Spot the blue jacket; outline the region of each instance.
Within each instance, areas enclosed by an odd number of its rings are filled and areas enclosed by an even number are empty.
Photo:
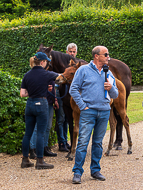
[[[105,98],[104,81],[105,83],[105,73],[102,68],[101,72],[100,74],[92,60],[89,64],[81,66],[76,72],[73,79],[69,92],[78,106],[80,110],[84,110],[86,106],[87,107],[99,110],[110,110],[110,100]],[[110,91],[108,91],[110,97],[114,99],[118,97],[118,88],[117,90],[115,79],[111,71],[110,70],[106,73],[113,77],[113,83],[112,87]]]

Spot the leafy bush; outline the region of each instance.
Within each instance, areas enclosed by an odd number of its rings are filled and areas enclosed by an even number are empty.
[[[78,0],[78,2],[75,0],[62,0],[61,6],[65,7],[63,8],[69,8],[67,7],[74,6],[74,7],[78,4],[76,3],[83,5],[87,7],[94,6],[98,7],[99,8],[107,8],[111,7],[115,8],[120,9],[124,6],[126,5],[127,6],[131,4],[132,5],[137,5],[135,4],[141,5],[141,0],[117,0],[119,1],[111,0],[89,0],[91,1],[87,0]]]
[[[13,77],[9,74],[2,71],[0,71],[0,100],[1,104],[0,109],[0,152],[6,152],[12,154],[14,154],[18,152],[21,152],[22,144],[22,140],[24,133],[25,129],[24,114],[26,99],[22,99],[20,96],[20,91],[21,79]]]
[[[77,4],[77,6],[72,6],[65,10],[61,12],[59,11],[49,12],[51,11],[46,11],[40,12],[36,11],[29,13],[26,12],[22,18],[13,19],[12,21],[9,21],[9,19],[5,19],[0,21],[0,27],[1,29],[15,27],[35,25],[41,25],[54,24],[58,25],[59,23],[74,22],[93,21],[97,21],[108,22],[113,19],[118,20],[123,23],[130,20],[140,21],[142,19],[143,15],[143,6],[132,6],[130,5],[129,7],[125,6],[119,11],[119,10],[112,8],[104,9],[100,9],[96,6],[88,7],[83,6],[85,5]]]
[[[21,98],[20,95],[20,88],[22,80],[18,78],[14,77],[7,73],[2,71],[0,71],[0,104],[1,102],[0,111],[0,152],[5,152],[13,155],[14,154],[22,151],[22,141],[25,131],[25,109],[27,98]],[[50,132],[49,145],[50,146],[54,145],[57,141],[56,131],[55,133],[54,128],[55,127],[52,127]],[[55,117],[54,115],[53,126],[55,126]]]
[[[118,59],[126,63],[130,68],[132,72],[132,79],[133,85],[143,85],[143,49],[141,45],[143,42],[143,15],[143,11],[140,7],[136,7],[131,9],[126,9],[120,11],[114,10],[109,9],[109,11],[104,9],[102,10],[96,10],[92,8],[86,9],[84,13],[81,5],[81,10],[76,11],[78,12],[71,11],[71,15],[67,12],[61,16],[56,18],[51,16],[49,19],[58,20],[58,22],[53,22],[46,25],[34,26],[20,27],[16,29],[1,30],[0,35],[2,47],[0,50],[1,62],[1,67],[4,71],[8,71],[12,74],[18,77],[23,77],[24,73],[30,69],[29,64],[29,58],[34,55],[38,48],[42,42],[46,47],[54,43],[54,50],[65,52],[67,44],[74,41],[78,46],[78,52],[77,57],[85,60],[89,62],[92,58],[91,53],[92,49],[97,45],[104,45],[108,47],[111,57]],[[75,22],[68,22],[70,18]],[[67,22],[63,23],[61,21],[67,19]],[[31,24],[36,21],[31,20]],[[36,20],[39,21],[40,17]],[[90,12],[87,14],[88,10]],[[80,19],[84,21],[80,21]]]
[[[24,13],[31,9],[30,7],[29,0],[25,0],[27,1],[24,3],[20,0],[1,0],[0,3],[0,16],[3,18],[1,19],[5,18],[9,18],[10,20],[16,17],[20,17],[24,15]]]

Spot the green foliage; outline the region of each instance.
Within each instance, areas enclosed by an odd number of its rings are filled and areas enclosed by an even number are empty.
[[[137,6],[128,8],[126,7],[118,12],[116,9],[111,9],[107,10],[105,9],[97,10],[92,7],[86,9],[82,4],[79,8],[75,7],[74,9],[70,7],[68,10],[60,14],[57,12],[53,13],[49,13],[49,17],[46,17],[46,12],[43,18],[41,13],[37,14],[37,21],[36,19],[36,15],[28,18],[24,21],[27,21],[26,25],[32,25],[33,22],[39,24],[43,22],[48,24],[38,26],[34,26],[20,27],[16,29],[2,30],[0,31],[1,45],[0,53],[1,59],[1,67],[4,71],[8,71],[12,74],[18,77],[23,77],[24,73],[30,69],[29,64],[29,58],[34,55],[38,48],[42,42],[46,47],[54,43],[54,50],[65,52],[66,47],[68,43],[73,42],[78,45],[78,52],[77,57],[81,58],[89,62],[92,59],[91,54],[91,50],[97,45],[104,45],[108,47],[111,57],[118,59],[126,63],[130,68],[132,72],[132,79],[133,85],[137,84],[142,85],[143,83],[143,50],[142,46],[143,42],[143,8]],[[12,22],[7,22],[7,27],[8,25]],[[47,18],[49,22],[46,21]]]
[[[2,20],[7,19],[11,20],[16,18],[19,17],[21,18],[23,15],[32,12],[33,10],[37,11],[36,10],[42,11],[43,10],[49,10],[51,11],[60,10],[60,8],[61,0],[35,0],[37,1],[33,0],[0,0],[0,16]]]
[[[52,124],[52,128],[51,128],[48,142],[48,146],[50,147],[56,144],[57,140],[57,134],[55,130],[56,120],[55,112],[54,114]]]
[[[113,19],[124,23],[127,21],[131,20],[139,21],[142,19],[143,15],[143,6],[131,6],[129,7],[125,6],[119,11],[116,9],[111,8],[105,9],[100,9],[96,7],[92,6],[93,7],[86,7],[83,5],[78,4],[76,7],[72,6],[66,10],[62,12],[56,11],[55,12],[45,11],[41,12],[35,11],[31,13],[25,13],[23,17],[23,18],[14,19],[10,21],[8,20],[10,19],[5,19],[0,21],[0,29],[5,29],[15,27],[35,25],[39,25],[56,24],[69,22],[98,21],[108,22]]]
[[[26,12],[29,10],[29,12],[31,8],[30,7],[29,1],[27,0],[26,1],[24,4],[21,0],[1,0],[0,3],[0,15],[2,19],[7,18],[11,19],[10,20],[16,17],[21,17]]]
[[[21,98],[20,95],[20,90],[22,79],[18,78],[12,76],[8,73],[1,71],[0,72],[0,104],[1,102],[0,111],[0,152],[5,152],[13,155],[17,153],[22,151],[22,141],[25,131],[25,110],[26,102],[27,98]],[[52,127],[50,131],[49,146],[50,146],[54,145],[57,141],[57,136],[55,130],[54,132],[54,127]],[[56,126],[55,125],[55,115],[53,121],[53,126]]]
[[[141,5],[141,0],[117,0],[119,1],[113,0],[78,0],[78,2],[75,0],[62,0],[61,6],[65,7],[63,8],[65,9],[71,7],[69,6],[73,6],[76,7],[77,3],[83,5],[87,7],[94,6],[95,6],[99,8],[106,8],[111,7],[119,9],[123,8],[121,7],[127,5],[128,5],[132,4],[130,5],[137,5],[135,4]]]
[[[22,144],[22,139],[24,134],[25,128],[24,117],[24,113],[26,100],[21,98],[20,95],[20,91],[21,79],[13,77],[7,73],[0,71],[0,104],[1,102],[0,111],[0,152],[4,152],[12,154],[14,154],[18,152],[21,152]]]
[[[61,9],[60,8],[61,0],[35,0],[37,1],[33,0],[30,0],[30,6],[35,10],[49,10],[53,11]]]

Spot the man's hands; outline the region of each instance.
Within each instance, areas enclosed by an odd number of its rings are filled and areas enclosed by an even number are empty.
[[[111,82],[110,84],[108,77],[107,79],[107,82],[104,83],[104,89],[108,91],[112,88]]]
[[[89,109],[89,107],[87,107],[83,110],[85,110]]]
[[[55,99],[54,108],[55,109],[59,109],[59,105],[57,99]]]
[[[20,96],[23,97],[28,97],[29,95],[27,90],[22,88],[20,90]]]

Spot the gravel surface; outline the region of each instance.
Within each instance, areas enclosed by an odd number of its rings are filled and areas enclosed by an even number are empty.
[[[68,161],[65,157],[68,153],[62,153],[58,151],[58,147],[56,145],[53,149],[54,152],[57,152],[58,156],[54,158],[46,157],[44,160],[55,165],[54,169],[48,170],[37,170],[33,167],[34,168],[21,169],[21,160],[22,154],[11,156],[6,154],[0,153],[0,190],[21,190],[25,189],[36,190],[81,190],[79,189],[88,190],[143,190],[143,128],[143,121],[130,125],[132,141],[133,141],[133,155],[127,155],[127,139],[125,129],[123,129],[123,145],[122,143],[123,150],[117,151],[113,149],[108,157],[103,156],[101,160],[101,173],[106,177],[106,181],[98,181],[91,179],[90,174],[90,168],[91,146],[91,140],[89,145],[85,163],[84,164],[84,171],[82,178],[81,177],[82,183],[80,184],[72,184],[72,176],[73,178],[72,168],[74,164],[74,161]],[[108,145],[110,131],[107,131],[103,143],[103,154],[106,150]],[[36,161],[31,160],[35,163]]]

